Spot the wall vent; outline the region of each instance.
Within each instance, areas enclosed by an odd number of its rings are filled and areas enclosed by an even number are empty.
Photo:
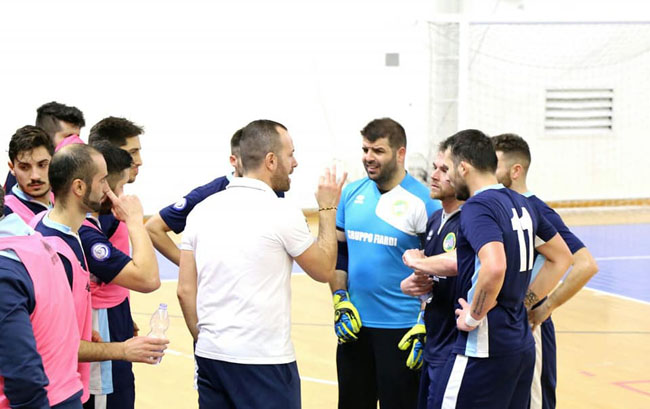
[[[612,132],[614,89],[546,89],[545,121],[544,125],[547,133],[555,133],[588,134],[608,132]]]

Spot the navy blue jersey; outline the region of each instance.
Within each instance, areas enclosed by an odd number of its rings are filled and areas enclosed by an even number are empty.
[[[550,222],[567,244],[567,245],[573,255],[579,250],[585,246],[579,238],[573,234],[563,221],[559,214],[556,212],[543,201],[533,194],[528,193],[523,195],[526,196],[529,202],[536,208],[538,213]]]
[[[473,299],[480,268],[478,253],[483,246],[492,242],[500,242],[504,245],[507,266],[503,284],[497,297],[497,305],[489,311],[484,321],[474,330],[470,332],[459,331],[458,337],[452,352],[473,357],[485,358],[516,353],[532,347],[534,343],[523,302],[530,281],[534,258],[534,249],[537,236],[545,242],[551,239],[557,232],[547,220],[539,215],[535,207],[530,205],[525,197],[498,184],[480,190],[464,204],[461,214],[461,223],[458,240],[458,271],[457,292],[458,298],[465,298],[470,305]]]
[[[110,239],[113,235],[117,229],[120,223],[111,212],[110,214],[101,215],[100,214],[98,218],[102,232]]]
[[[434,277],[435,282],[432,291],[432,298],[426,307],[424,318],[427,335],[424,353],[424,360],[433,365],[440,365],[445,363],[450,354],[457,335],[455,312],[456,299],[455,295],[456,277]],[[456,249],[458,231],[460,227],[460,209],[447,216],[443,224],[442,220],[443,210],[439,209],[429,219],[427,225],[427,232],[424,253],[427,257],[455,251]]]
[[[4,186],[5,193],[6,192],[8,192],[15,184],[16,186],[17,181],[15,177],[11,172],[12,171],[8,171],[8,172]]]
[[[226,189],[233,175],[226,175],[215,179],[207,184],[197,187],[175,203],[168,206],[160,210],[159,215],[167,225],[173,232],[178,234],[184,231],[188,215],[196,205],[212,195]],[[284,192],[276,192],[277,197],[284,197]]]
[[[110,283],[132,259],[129,256],[113,246],[106,235],[101,231],[89,226],[82,225],[79,230],[79,234],[81,241],[84,253],[88,255],[87,259],[88,265],[88,271],[104,283]],[[86,219],[99,227],[97,222],[91,218]]]
[[[28,195],[20,190],[19,186],[14,184],[14,185],[11,189],[7,191],[7,195],[11,195],[16,197],[18,199],[36,215],[40,213],[45,210],[49,210],[49,207],[41,203],[34,200]],[[5,204],[3,212],[5,216],[13,213],[14,212],[9,206]]]
[[[64,256],[62,254],[58,253],[64,266],[66,274],[71,285],[72,285],[73,275],[72,266],[70,263],[75,262],[79,263],[85,271],[87,269],[84,254],[81,244],[77,235],[72,232],[69,227],[51,220],[47,213],[38,223],[34,229],[39,232],[44,236],[56,236],[61,238],[73,251],[76,256],[77,260],[69,260]]]

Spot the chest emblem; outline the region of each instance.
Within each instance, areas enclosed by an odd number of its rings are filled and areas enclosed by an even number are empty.
[[[445,237],[443,241],[443,250],[446,252],[450,252],[456,249],[456,237],[455,233],[451,232],[445,236]]]
[[[359,194],[361,195],[357,195],[354,201],[354,204],[360,204],[360,205],[364,203],[365,197],[366,196]]]
[[[407,202],[403,200],[398,200],[393,203],[392,210],[393,215],[398,216],[403,216],[407,213],[408,209],[408,202]]]

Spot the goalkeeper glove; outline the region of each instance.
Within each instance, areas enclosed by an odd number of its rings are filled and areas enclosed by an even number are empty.
[[[338,290],[333,293],[333,300],[335,312],[334,323],[335,332],[339,340],[339,343],[344,343],[350,341],[357,340],[356,334],[360,331],[362,324],[359,314],[356,308],[349,300],[349,295],[347,291],[343,290]]]
[[[406,350],[411,348],[405,365],[410,369],[414,370],[418,370],[422,367],[424,346],[426,341],[426,331],[423,318],[424,310],[421,310],[416,323],[403,337],[399,343],[398,346],[400,350]]]

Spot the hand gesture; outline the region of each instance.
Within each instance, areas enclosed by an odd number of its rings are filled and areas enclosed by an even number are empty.
[[[414,260],[423,259],[425,258],[424,254],[422,250],[414,249],[409,249],[404,252],[402,256],[403,263],[408,267],[415,270],[418,268],[414,265]]]
[[[528,312],[528,317],[532,330],[534,330],[552,314],[546,299],[542,304]]]
[[[339,202],[341,191],[347,177],[347,172],[344,172],[342,178],[337,181],[336,178],[336,167],[335,165],[330,168],[326,168],[323,175],[320,176],[319,181],[318,189],[315,195],[319,208],[332,208],[337,206]]]
[[[143,217],[143,209],[140,201],[138,197],[134,195],[121,194],[118,198],[110,189],[106,193],[108,198],[112,201],[112,211],[117,220],[123,221],[128,224],[135,222],[142,223]]]

